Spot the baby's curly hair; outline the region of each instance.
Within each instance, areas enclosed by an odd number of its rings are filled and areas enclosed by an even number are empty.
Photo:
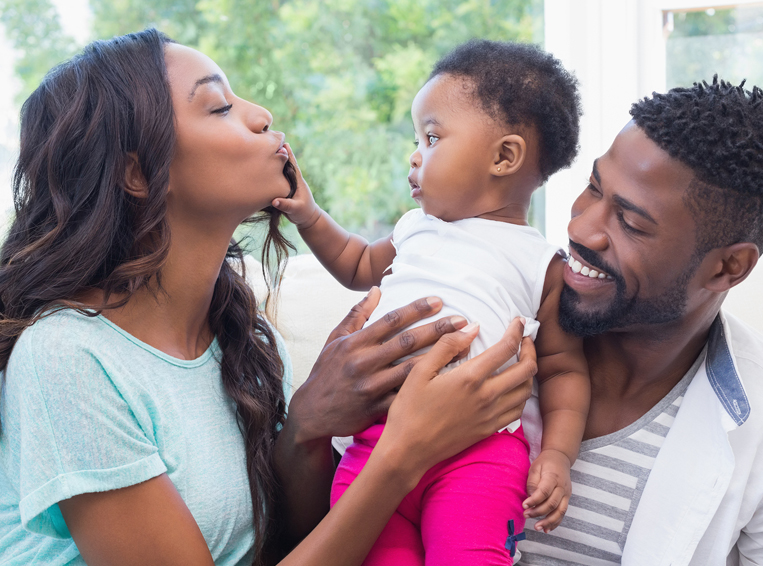
[[[534,45],[484,40],[472,40],[457,47],[436,64],[429,79],[444,74],[467,78],[475,85],[473,93],[486,113],[496,121],[516,126],[534,126],[539,136],[539,169],[544,181],[556,172],[571,165],[578,152],[579,120],[582,112],[577,79],[563,67],[560,61]]]
[[[684,196],[684,202],[693,215],[697,228],[697,259],[701,259],[710,250],[740,242],[752,242],[758,246],[759,252],[763,250],[763,91],[755,85],[751,91],[744,89],[745,80],[737,87],[715,76],[711,85],[704,81],[689,88],[675,88],[664,94],[656,93],[633,104],[630,112],[637,126],[664,151],[690,168],[695,176]]]

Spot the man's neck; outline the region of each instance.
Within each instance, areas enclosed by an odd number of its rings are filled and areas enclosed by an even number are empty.
[[[635,422],[669,393],[688,371],[701,352],[707,340],[710,328],[717,314],[716,309],[706,309],[672,323],[627,331],[613,331],[585,340],[585,351],[589,364],[592,388],[592,401],[585,438],[593,438],[617,431]]]

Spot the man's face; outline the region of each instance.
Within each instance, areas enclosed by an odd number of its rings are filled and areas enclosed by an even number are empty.
[[[650,325],[667,323],[679,319],[690,306],[694,287],[693,276],[698,264],[695,254],[696,241],[694,220],[683,202],[683,196],[693,176],[690,169],[664,152],[631,121],[618,135],[607,153],[595,161],[589,185],[574,203],[568,231],[570,242],[570,260],[564,271],[565,284],[560,301],[560,324],[569,332],[583,336],[595,335],[610,330],[632,330]]]

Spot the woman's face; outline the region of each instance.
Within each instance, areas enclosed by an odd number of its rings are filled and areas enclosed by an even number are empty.
[[[284,134],[270,129],[273,117],[266,109],[241,99],[234,95],[225,75],[211,59],[197,51],[179,44],[166,44],[165,55],[173,104],[177,140],[175,154],[171,163],[168,202],[168,214],[199,219],[205,226],[216,221],[235,224],[268,206],[274,198],[289,196],[290,187],[282,172],[288,156],[284,147]]]

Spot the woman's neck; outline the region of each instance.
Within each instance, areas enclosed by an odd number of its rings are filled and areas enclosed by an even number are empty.
[[[124,307],[104,311],[103,315],[130,334],[142,341],[173,357],[189,360],[198,358],[207,350],[214,337],[208,323],[208,318],[216,281],[226,254],[231,234],[210,235],[194,227],[175,224],[171,225],[172,241],[167,260],[161,271],[161,289],[154,280],[148,288],[142,288],[132,296]]]

